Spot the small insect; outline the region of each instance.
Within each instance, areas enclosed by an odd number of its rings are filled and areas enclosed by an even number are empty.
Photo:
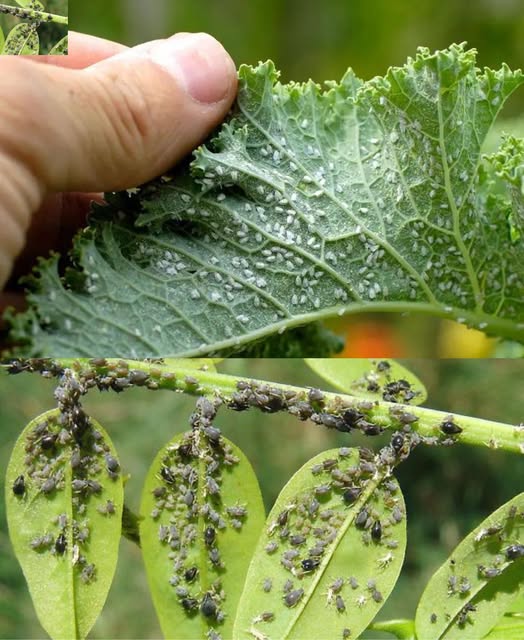
[[[186,569],[184,573],[184,577],[187,582],[191,582],[195,579],[198,574],[198,568],[197,566],[193,566],[187,569]]]
[[[57,435],[55,434],[49,434],[44,436],[43,436],[40,441],[40,445],[43,450],[48,450],[52,449],[55,445],[57,437]]]
[[[376,542],[380,542],[382,535],[382,528],[380,520],[376,520],[373,524],[371,528],[371,536],[373,541]]]
[[[294,535],[289,538],[289,542],[294,546],[299,546],[305,543],[306,539],[306,537],[302,535]]]
[[[491,579],[501,575],[502,571],[496,567],[486,567],[483,565],[478,565],[478,571],[480,576],[487,579]]]
[[[466,623],[469,618],[469,613],[476,611],[476,607],[472,603],[468,602],[460,611],[457,617],[457,623],[459,627],[464,627]]]
[[[182,607],[188,612],[193,612],[197,610],[198,606],[198,601],[194,598],[188,597],[184,597],[186,598],[182,598],[181,603]]]
[[[350,637],[351,633],[351,630],[347,627],[342,630],[342,639],[345,640]]]
[[[464,430],[456,424],[450,416],[449,418],[445,420],[441,423],[439,429],[446,435],[456,435],[462,432]]]
[[[275,619],[274,618],[274,613],[272,612],[268,612],[266,611],[256,616],[253,620],[253,624],[257,624],[261,622],[270,622]]]
[[[361,490],[356,487],[350,487],[343,492],[343,499],[346,505],[350,505],[354,503],[358,498],[360,496]]]
[[[67,546],[67,540],[64,534],[60,534],[57,538],[55,542],[55,550],[59,555],[63,555],[65,553]]]
[[[217,606],[210,592],[205,593],[200,606],[200,610],[203,615],[208,618],[216,617],[217,611]]]
[[[361,529],[365,527],[368,517],[368,512],[366,508],[364,508],[360,510],[355,519],[355,525],[357,528],[361,528]]]
[[[283,591],[285,593],[289,593],[293,588],[293,581],[292,583],[291,579],[287,579],[285,583],[284,582]]]
[[[175,477],[169,467],[163,466],[161,469],[160,474],[163,479],[169,484],[175,484]]]
[[[340,595],[337,595],[336,598],[335,602],[337,610],[337,611],[341,613],[345,611],[346,609],[345,603],[343,599]]]
[[[312,558],[308,558],[301,561],[301,565],[303,570],[307,572],[314,570],[319,564],[319,560],[316,560]]]
[[[396,434],[392,437],[391,441],[391,445],[397,455],[399,454],[404,444],[404,438],[402,434]]]
[[[227,513],[231,516],[237,518],[241,518],[246,516],[247,515],[247,511],[245,507],[241,506],[234,506],[226,508]]]
[[[283,599],[286,606],[290,608],[295,606],[300,600],[303,597],[304,591],[301,587],[300,589],[293,590],[286,594]]]
[[[23,496],[25,493],[26,489],[24,476],[23,475],[19,475],[15,480],[12,487],[12,490],[15,496]]]
[[[383,597],[380,591],[379,591],[375,589],[372,592],[372,596],[373,600],[377,603],[379,603],[383,601]]]
[[[270,541],[265,547],[265,549],[266,553],[270,554],[275,552],[278,548],[278,543],[276,542]]]
[[[56,480],[52,477],[50,477],[42,484],[41,491],[46,494],[48,494],[52,492],[56,489]]]
[[[109,454],[106,454],[105,458],[107,470],[112,473],[116,473],[119,471],[120,467],[119,463],[114,457]]]
[[[433,624],[437,622],[437,615],[436,613],[432,613],[430,616],[430,622]]]
[[[269,578],[265,578],[263,581],[262,587],[263,591],[267,593],[271,591],[272,587],[272,579],[268,577]]]
[[[331,488],[331,484],[322,484],[314,487],[314,491],[315,495],[320,496],[326,495],[330,492]]]
[[[359,585],[358,581],[354,576],[350,576],[348,579],[348,583],[351,587],[353,589],[357,589]]]
[[[381,558],[377,559],[377,563],[380,568],[387,568],[394,558],[394,555],[390,552],[389,551],[386,555]]]
[[[524,545],[520,544],[515,544],[507,547],[505,551],[506,558],[509,560],[513,560],[524,557]]]

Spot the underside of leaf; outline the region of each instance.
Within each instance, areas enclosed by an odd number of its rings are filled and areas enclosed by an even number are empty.
[[[364,311],[407,311],[434,314],[463,322],[499,336],[524,342],[524,244],[521,239],[523,196],[510,167],[522,158],[522,142],[502,145],[497,157],[499,179],[496,189],[481,162],[481,145],[508,95],[524,81],[522,72],[475,68],[475,52],[455,45],[433,54],[423,48],[401,68],[391,68],[386,75],[363,83],[349,70],[339,83],[280,84],[272,62],[241,68],[238,100],[230,117],[213,139],[196,151],[192,163],[141,188],[109,196],[107,207],[94,207],[89,230],[77,237],[72,268],[64,279],[59,276],[57,257],[41,264],[30,296],[31,310],[14,320],[12,336],[27,354],[62,356],[104,354],[138,357],[167,354],[192,356],[241,349],[250,342],[326,317]]]

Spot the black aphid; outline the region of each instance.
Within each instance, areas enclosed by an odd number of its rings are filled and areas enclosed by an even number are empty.
[[[198,606],[198,602],[195,598],[187,597],[186,598],[182,598],[181,603],[182,607],[188,612],[193,612],[197,610]]]
[[[368,517],[368,512],[366,508],[364,508],[360,510],[355,519],[355,526],[358,528],[364,528],[366,524]]]
[[[464,430],[454,422],[452,418],[448,418],[440,424],[440,428],[441,432],[447,435],[455,435],[460,433]]]
[[[515,544],[507,547],[505,551],[506,558],[509,560],[515,560],[524,557],[524,545],[520,544]]]
[[[63,555],[65,553],[67,546],[67,540],[64,534],[60,534],[57,538],[55,542],[55,550],[59,555]]]
[[[160,471],[160,474],[163,479],[169,484],[174,484],[176,480],[175,477],[169,467],[165,466],[163,466]]]
[[[25,493],[26,488],[25,484],[25,480],[23,475],[19,475],[15,480],[12,488],[14,495],[19,496],[23,496]]]
[[[389,371],[391,367],[390,363],[387,361],[379,361],[376,366],[377,373],[378,372],[382,372]]]
[[[43,450],[48,450],[52,449],[55,445],[57,437],[57,435],[55,434],[48,434],[44,436],[43,436],[40,441],[40,445]]]
[[[289,510],[285,509],[287,510],[283,510],[279,515],[278,514],[277,521],[280,526],[284,526],[287,522],[288,520]]]
[[[372,539],[376,542],[380,542],[382,535],[382,528],[380,520],[376,520],[373,524],[371,528],[371,535]]]
[[[349,409],[345,410],[342,417],[346,426],[346,431],[348,431],[352,428],[356,426],[356,423],[360,420],[364,418],[364,415],[355,409],[350,407]]]
[[[187,569],[186,569],[184,573],[184,577],[187,582],[192,582],[196,577],[198,573],[198,568],[197,566],[193,566]]]
[[[307,572],[314,570],[319,564],[319,560],[317,560],[312,558],[308,558],[301,561],[301,565],[303,570]]]
[[[399,454],[404,444],[404,436],[401,434],[397,433],[392,437],[391,441],[391,445],[397,455]]]
[[[205,529],[204,534],[204,539],[205,543],[208,547],[213,545],[212,544],[214,543],[216,536],[216,532],[214,528],[210,526],[209,526]]]
[[[217,606],[211,594],[209,592],[205,593],[200,606],[200,610],[203,616],[210,618],[211,617],[216,617],[217,610]]]
[[[432,613],[430,617],[430,622],[433,624],[437,622],[437,617],[436,613]]]
[[[343,492],[343,499],[346,505],[350,505],[354,503],[358,498],[361,492],[360,488],[354,487],[350,487]]]
[[[284,596],[284,604],[288,607],[292,607],[296,605],[302,597],[304,593],[304,589],[297,589],[291,591]]]
[[[375,436],[380,434],[383,432],[383,428],[379,425],[369,422],[363,419],[358,421],[357,426],[362,432],[365,436]]]

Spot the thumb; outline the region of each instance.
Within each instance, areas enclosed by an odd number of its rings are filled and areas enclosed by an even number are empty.
[[[6,118],[0,130],[0,147],[5,142],[6,129],[16,132],[5,146],[18,159],[30,164],[29,169],[44,191],[105,191],[122,189],[142,183],[165,171],[197,145],[225,116],[236,93],[236,73],[233,61],[220,44],[206,33],[178,35],[134,47],[82,70],[76,70],[25,62],[12,84],[12,91],[4,93],[10,108],[3,108]]]

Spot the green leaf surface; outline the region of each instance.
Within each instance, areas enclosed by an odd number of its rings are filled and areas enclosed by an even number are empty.
[[[107,434],[93,418],[80,448],[59,422],[59,412],[53,409],[31,421],[16,442],[7,470],[6,481],[6,504],[10,538],[26,578],[36,612],[43,627],[52,638],[85,638],[101,612],[111,584],[117,563],[123,503],[123,483],[119,473],[114,473],[110,478],[105,457],[109,454],[116,463],[116,452]],[[15,494],[15,483],[20,476],[24,477],[25,493]],[[47,446],[56,433],[57,437],[51,447]],[[97,483],[88,487],[85,482]]]
[[[449,49],[432,53],[423,48],[402,67],[390,68],[385,76],[363,82],[350,69],[339,83],[280,84],[272,62],[240,68],[238,100],[230,118],[214,138],[195,152],[192,163],[143,187],[108,196],[109,207],[94,206],[89,230],[77,238],[73,268],[63,281],[59,276],[57,256],[41,264],[30,298],[31,310],[14,321],[12,338],[26,344],[27,354],[62,356],[104,354],[137,357],[156,355],[199,355],[237,348],[263,337],[330,316],[365,311],[421,312],[454,319],[508,339],[524,341],[524,244],[511,238],[515,217],[507,178],[501,178],[505,192],[481,176],[481,146],[504,101],[524,80],[521,71],[477,69],[475,51],[453,44]]]
[[[44,5],[38,0],[14,0],[18,3],[17,4],[25,8],[29,7],[38,11],[44,11],[45,9]]]
[[[498,624],[484,637],[484,640],[524,640],[524,619],[508,620]]]
[[[17,25],[9,32],[5,41],[3,53],[5,55],[38,55],[39,51],[39,37],[37,32],[30,24],[22,23]]]
[[[417,637],[427,640],[439,639],[454,640],[476,640],[484,637],[510,607],[514,600],[524,593],[524,557],[509,559],[506,550],[513,545],[522,545],[524,541],[524,493],[512,499],[489,516],[457,546],[449,558],[431,578],[419,602],[415,619]]]
[[[398,619],[374,623],[370,626],[370,630],[387,632],[392,634],[400,640],[417,640],[415,634],[415,628],[414,621],[410,619]]]
[[[305,362],[313,371],[338,390],[364,398],[375,400],[390,400],[395,396],[395,401],[406,402],[417,405],[423,403],[427,397],[426,389],[417,377],[400,364],[389,360],[373,361],[365,359],[341,359],[306,358]],[[398,385],[399,380],[406,381],[409,385]],[[396,391],[399,386],[397,393],[393,394],[392,391]]]
[[[257,479],[247,459],[237,447],[222,437],[220,447],[213,446],[202,434],[186,433],[177,436],[160,451],[149,471],[144,488],[141,509],[143,519],[140,526],[141,546],[154,604],[165,637],[188,640],[201,640],[213,628],[223,638],[231,638],[234,617],[251,557],[264,522],[265,514]],[[208,477],[219,484],[219,494],[210,493]],[[211,557],[214,548],[218,551],[220,567]],[[234,515],[236,509],[245,508],[246,515]],[[213,542],[205,533],[210,527],[214,533]],[[189,506],[188,490],[195,500]],[[219,463],[215,471],[210,470],[215,460]],[[206,616],[206,606],[212,608]]]
[[[48,55],[68,55],[68,35],[66,35],[53,46],[50,51]]]
[[[5,41],[5,36],[2,28],[0,25],[0,54],[4,53],[3,52],[4,45]]]
[[[239,607],[234,629],[234,640],[257,638],[315,640],[322,638],[341,638],[348,627],[356,639],[373,619],[394,587],[403,562],[406,542],[405,507],[398,483],[383,468],[369,467],[369,451],[343,448],[323,452],[304,465],[291,479],[281,492],[269,516],[251,563]],[[274,614],[271,620],[264,620],[264,611]],[[376,532],[376,522],[381,522],[381,538]],[[348,475],[351,480],[334,480]],[[351,487],[351,495],[345,493]]]

